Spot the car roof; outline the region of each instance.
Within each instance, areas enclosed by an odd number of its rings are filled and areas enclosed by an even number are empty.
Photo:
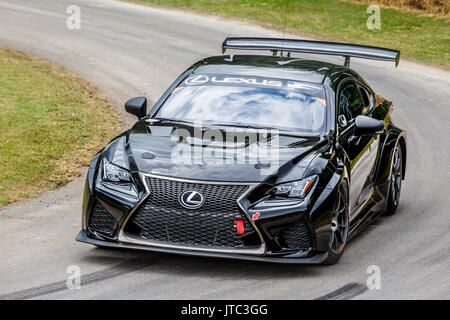
[[[261,77],[274,78],[298,81],[317,83],[323,83],[328,74],[337,69],[342,70],[342,66],[320,61],[297,58],[291,58],[275,56],[255,55],[224,55],[210,57],[203,59],[192,73],[197,74],[213,74],[240,75]]]

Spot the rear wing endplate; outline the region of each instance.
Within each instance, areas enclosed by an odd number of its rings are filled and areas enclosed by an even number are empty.
[[[345,57],[345,66],[349,66],[350,57],[388,61],[394,61],[397,68],[400,56],[400,51],[396,50],[378,47],[351,44],[345,43],[329,42],[305,40],[284,39],[272,38],[251,38],[233,37],[225,39],[222,45],[222,50],[224,54],[227,49],[250,50],[265,50],[272,51],[275,56],[279,50],[282,53],[298,52],[315,54],[336,55]]]

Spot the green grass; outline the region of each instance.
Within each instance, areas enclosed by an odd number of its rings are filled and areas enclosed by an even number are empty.
[[[287,31],[326,40],[349,42],[394,48],[401,50],[403,57],[434,65],[442,66],[446,68],[450,66],[450,20],[446,18],[440,18],[423,15],[417,13],[381,8],[381,30],[369,30],[365,24],[370,14],[366,13],[367,5],[335,0],[290,0],[287,22]],[[286,0],[127,0],[129,1],[182,9],[188,9],[200,12],[232,16],[281,30],[284,23],[285,8]]]
[[[29,197],[37,193],[57,187],[68,182],[80,173],[80,166],[88,164],[91,157],[120,129],[118,117],[105,99],[90,85],[62,68],[48,62],[0,47],[0,206]]]

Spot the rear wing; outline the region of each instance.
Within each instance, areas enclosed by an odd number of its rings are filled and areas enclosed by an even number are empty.
[[[287,51],[289,57],[290,52],[298,52],[315,54],[336,55],[345,57],[345,66],[349,68],[350,57],[388,61],[394,61],[397,68],[400,56],[400,51],[396,50],[378,47],[359,45],[344,43],[329,42],[305,40],[284,39],[272,38],[250,38],[234,37],[225,39],[222,44],[222,50],[224,54],[227,49],[250,50],[265,50],[272,51],[275,56],[279,50],[282,54]]]

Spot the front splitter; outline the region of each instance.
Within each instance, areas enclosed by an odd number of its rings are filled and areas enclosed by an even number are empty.
[[[161,247],[140,245],[128,244],[117,242],[102,241],[88,237],[85,230],[81,230],[75,240],[81,242],[103,247],[138,250],[165,253],[184,255],[190,256],[207,257],[253,261],[276,263],[299,264],[320,264],[326,260],[328,256],[327,252],[317,254],[309,257],[295,258],[286,258],[262,256],[256,256],[240,254],[231,254],[216,252],[205,252],[188,249],[162,248]]]

